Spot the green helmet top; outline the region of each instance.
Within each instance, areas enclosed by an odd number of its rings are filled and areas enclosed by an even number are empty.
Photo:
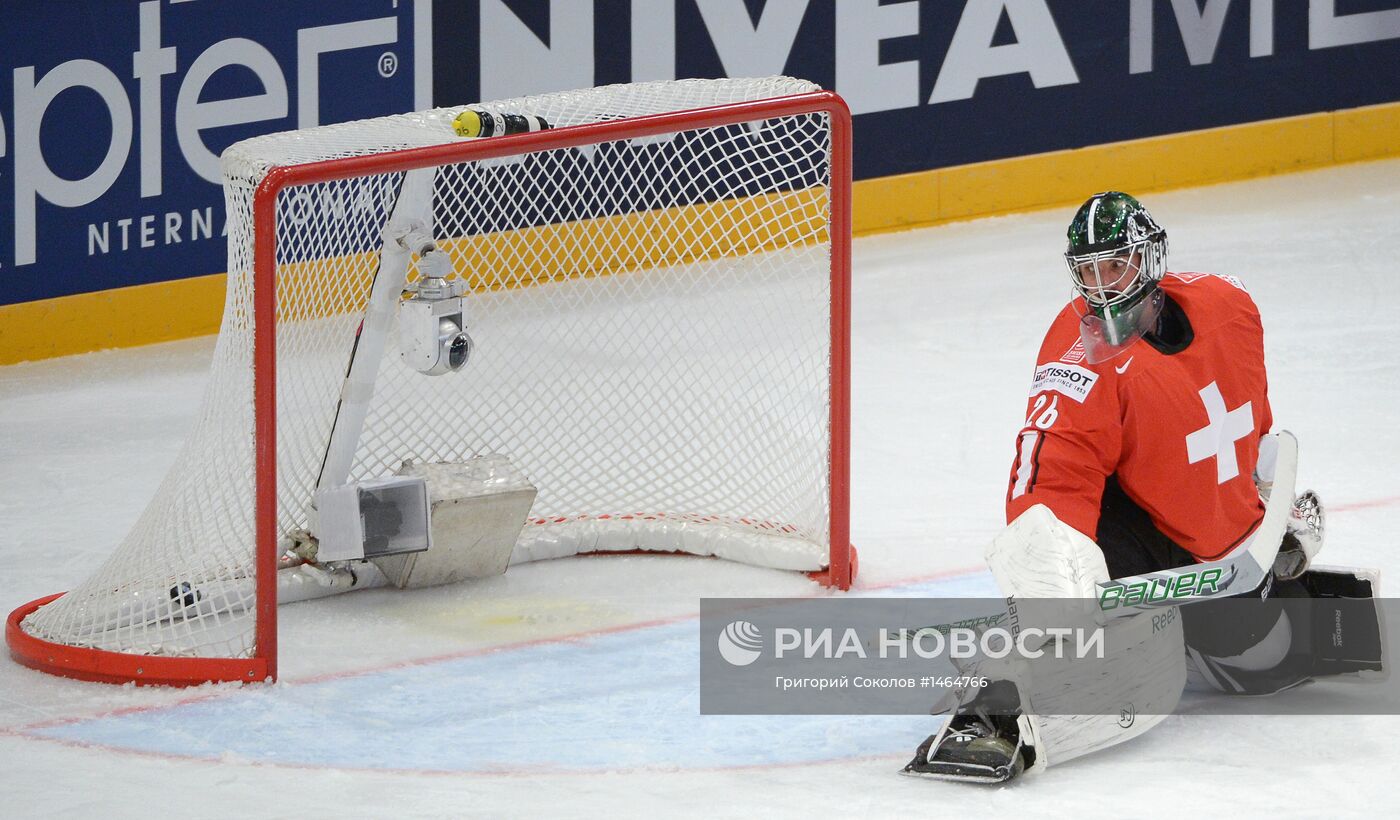
[[[1136,243],[1165,238],[1165,232],[1136,198],[1122,192],[1110,191],[1093,195],[1080,207],[1069,225],[1067,255],[1074,256],[1116,250]]]

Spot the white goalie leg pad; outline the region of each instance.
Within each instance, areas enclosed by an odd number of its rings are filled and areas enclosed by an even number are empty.
[[[1048,507],[1038,504],[1026,510],[995,538],[985,553],[986,560],[1003,593],[1009,597],[1026,598],[1088,598],[1097,600],[1097,583],[1110,580],[1103,553],[1093,540],[1060,521]]]
[[[1093,540],[1059,520],[1049,508],[1037,504],[1023,513],[992,541],[985,558],[1004,595],[1021,599],[1021,612],[1035,611],[1025,606],[1027,599],[1084,599],[1084,613],[1104,630],[1102,659],[1058,658],[1049,653],[1034,661],[1002,665],[1019,689],[1025,714],[1018,719],[1022,742],[1036,751],[1031,769],[1038,770],[1129,740],[1155,726],[1175,709],[1187,679],[1180,613],[1173,607],[1105,621],[1097,605],[1098,583],[1111,580],[1102,551]],[[1085,710],[1087,703],[1103,707],[1104,714],[1073,714]],[[1064,619],[1062,604],[1045,610],[1050,617]],[[1022,626],[1034,620],[1023,616]]]
[[[1176,709],[1187,677],[1181,620],[1175,608],[1115,619],[1105,626],[1104,659],[1088,663],[1070,658],[1034,662],[1032,688],[1027,699],[1037,750],[1035,768],[1059,764],[1123,742],[1148,731]],[[1061,714],[1078,708],[1088,701],[1103,704],[1106,714]]]

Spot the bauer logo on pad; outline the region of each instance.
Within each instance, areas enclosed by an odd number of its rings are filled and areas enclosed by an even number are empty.
[[[1080,403],[1085,400],[1099,377],[1092,371],[1080,366],[1057,362],[1039,366],[1036,371],[1029,395],[1034,396],[1044,391],[1055,391]]]

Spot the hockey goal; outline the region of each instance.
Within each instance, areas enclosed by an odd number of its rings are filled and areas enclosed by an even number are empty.
[[[225,312],[205,399],[194,430],[142,517],[104,565],[73,591],[31,602],[11,613],[5,634],[14,659],[43,671],[90,680],[174,684],[276,678],[278,570],[291,544],[314,535],[313,496],[328,481],[357,481],[395,474],[406,464],[505,458],[538,490],[510,562],[591,552],[636,551],[688,552],[809,573],[824,584],[848,588],[856,565],[848,540],[850,115],[840,97],[801,80],[778,78],[628,84],[471,105],[499,123],[528,117],[540,130],[489,137],[460,138],[452,126],[464,108],[449,108],[251,138],[223,154],[229,269]],[[430,240],[450,261],[473,349],[461,370],[430,376],[405,362],[402,304],[424,280],[423,249],[404,237]]]

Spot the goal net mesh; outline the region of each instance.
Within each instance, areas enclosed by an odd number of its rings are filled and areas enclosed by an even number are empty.
[[[391,475],[405,462],[459,461],[482,455],[506,455],[539,490],[513,560],[622,549],[684,550],[795,570],[818,570],[829,562],[832,293],[830,229],[831,134],[828,114],[815,113],[437,166],[422,216],[467,286],[466,323],[477,347],[461,372],[426,377],[399,360],[396,326],[389,337],[349,479]],[[254,192],[269,169],[458,142],[450,126],[458,107],[270,135],[237,143],[224,156],[229,268],[226,305],[206,394],[193,431],[147,509],[113,554],[87,581],[24,619],[22,630],[44,641],[135,654],[246,658],[253,650],[255,540],[254,323]],[[276,199],[276,476],[279,539],[311,526],[309,510],[384,241],[384,229],[404,190],[405,174],[370,171],[350,178],[285,188]],[[534,114],[557,128],[804,93],[817,87],[789,78],[638,83],[472,105],[493,114]]]

